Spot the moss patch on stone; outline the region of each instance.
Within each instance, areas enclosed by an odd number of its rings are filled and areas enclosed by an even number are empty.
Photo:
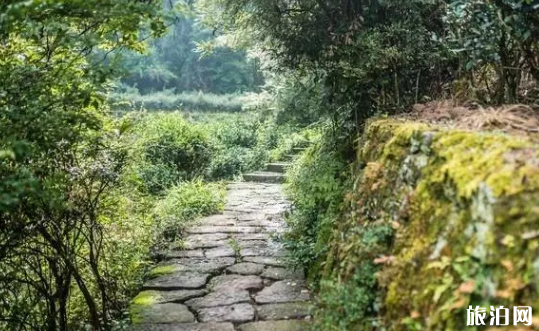
[[[156,278],[174,273],[177,269],[178,268],[174,265],[166,265],[162,266],[159,266],[153,269],[148,273],[148,277],[151,279]]]
[[[375,327],[390,330],[463,330],[466,326],[466,310],[469,305],[511,307],[524,304],[539,310],[539,146],[530,139],[491,132],[478,132],[446,129],[425,124],[391,119],[370,122],[359,143],[354,190],[345,197],[342,219],[336,225],[328,245],[330,250],[326,261],[318,271],[322,274],[317,317],[319,330],[370,330]]]
[[[160,299],[160,295],[155,291],[143,291],[138,294],[133,300],[129,308],[129,311],[132,324],[140,324],[142,321],[142,310],[146,307],[158,303]]]

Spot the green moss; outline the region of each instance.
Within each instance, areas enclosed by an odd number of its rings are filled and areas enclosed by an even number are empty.
[[[468,305],[491,306],[524,304],[539,308],[539,239],[534,234],[539,228],[539,182],[539,147],[529,139],[494,133],[453,130],[421,124],[385,119],[369,123],[358,149],[358,163],[364,165],[355,176],[355,187],[343,205],[345,211],[334,229],[328,245],[330,250],[325,269],[320,297],[333,303],[318,311],[319,325],[330,325],[342,312],[335,307],[345,305],[347,316],[369,317],[388,330],[426,329],[431,330],[460,330],[465,328],[465,310]],[[354,282],[367,276],[358,266],[374,262],[376,271],[376,285]],[[334,330],[366,330],[374,325],[355,324],[352,318],[348,324],[340,324]],[[349,298],[345,293],[370,291],[376,291],[375,297]],[[351,287],[355,290],[336,291],[330,289]]]
[[[143,291],[136,296],[133,300],[129,308],[129,311],[132,324],[140,324],[142,321],[142,310],[146,307],[160,302],[161,297],[158,292],[154,291]]]
[[[132,303],[135,305],[139,305],[144,306],[151,305],[157,303],[158,303],[161,297],[157,291],[145,291],[141,292],[134,298]]]
[[[173,265],[167,265],[163,266],[160,266],[153,269],[149,272],[148,277],[152,279],[155,278],[167,275],[174,273],[177,269],[177,266]]]

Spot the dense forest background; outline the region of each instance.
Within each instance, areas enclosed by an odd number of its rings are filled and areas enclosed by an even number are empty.
[[[128,0],[4,0],[0,4],[0,330],[122,330],[129,324],[128,306],[160,249],[178,244],[184,226],[200,216],[218,212],[223,204],[222,180],[229,180],[289,153],[296,146],[310,146],[308,152],[290,169],[288,191],[296,207],[288,220],[292,231],[284,238],[296,266],[311,271],[314,288],[321,288],[318,270],[328,254],[326,242],[333,224],[338,220],[351,182],[356,141],[368,119],[376,115],[408,113],[414,104],[442,99],[477,111],[508,103],[524,103],[529,112],[535,112],[539,102],[539,2],[535,0],[413,0],[404,1],[360,0],[209,0],[187,1]],[[354,276],[357,284],[363,286],[353,305],[346,301],[348,289],[330,282],[328,296],[319,298],[322,308],[346,306],[348,310],[324,309],[318,314],[319,328],[338,325],[339,330],[351,330],[357,322],[375,316],[377,303],[372,291],[377,266],[369,265]],[[390,237],[385,231],[371,235],[382,242]]]
[[[133,52],[124,52],[122,67],[127,75],[120,81],[128,87],[134,88],[142,94],[171,90],[177,93],[199,91],[206,93],[220,94],[249,92],[259,90],[264,81],[260,70],[259,61],[255,58],[248,58],[246,50],[238,50],[225,45],[216,45],[211,52],[202,53],[196,51],[197,47],[217,39],[218,35],[200,24],[192,13],[192,8],[186,7],[175,8],[165,4],[165,13],[171,16],[171,21],[164,35],[160,38],[151,38],[147,49],[144,54]],[[179,11],[183,8],[184,12]]]

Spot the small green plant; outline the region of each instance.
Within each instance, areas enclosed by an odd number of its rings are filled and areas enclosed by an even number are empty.
[[[224,206],[224,198],[225,194],[224,185],[217,183],[207,184],[201,181],[194,181],[192,182],[183,182],[169,189],[163,199],[159,200],[156,204],[153,212],[157,220],[158,224],[159,233],[163,233],[164,238],[168,241],[173,241],[178,239],[185,226],[198,217],[219,213]]]
[[[138,173],[147,192],[158,195],[168,188],[181,181],[191,180],[203,174],[211,162],[213,149],[207,133],[202,127],[187,122],[180,113],[160,113],[146,116],[141,122],[136,129],[140,131],[138,142],[138,150],[142,157],[141,163],[138,167]]]
[[[373,320],[369,318],[376,309],[375,301],[376,297],[376,285],[375,274],[379,269],[371,263],[365,262],[358,266],[357,270],[352,280],[344,283],[337,279],[327,280],[322,281],[320,285],[320,294],[317,304],[318,308],[315,315],[315,330],[320,331],[331,330],[346,331],[351,330],[370,329],[375,326]]]
[[[242,255],[241,254],[241,246],[240,246],[238,241],[234,238],[230,238],[229,242],[229,246],[233,249],[235,254],[236,262],[240,262],[241,260]]]

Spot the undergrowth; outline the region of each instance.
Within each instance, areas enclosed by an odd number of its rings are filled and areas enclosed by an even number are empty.
[[[331,133],[328,126],[322,126],[313,128],[295,136],[301,142],[300,146],[307,141],[306,136],[310,138],[310,146],[294,163],[287,173],[288,177],[288,182],[286,186],[286,193],[294,203],[292,211],[287,220],[291,229],[285,238],[285,242],[291,253],[291,258],[296,266],[309,270],[314,270],[324,259],[327,252],[327,242],[346,190],[349,185],[350,175],[347,158],[347,150],[342,148],[343,144],[339,144]],[[317,273],[311,273],[312,278],[318,278]]]
[[[227,94],[218,94],[198,92],[186,92],[176,93],[172,90],[167,90],[145,94],[141,94],[136,90],[112,93],[109,98],[112,109],[118,111],[131,111],[134,109],[142,109],[150,111],[175,111],[180,110],[185,111],[208,112],[227,112],[232,113],[241,112],[245,105],[249,103],[252,98],[256,97],[256,94],[241,94],[237,93]]]

